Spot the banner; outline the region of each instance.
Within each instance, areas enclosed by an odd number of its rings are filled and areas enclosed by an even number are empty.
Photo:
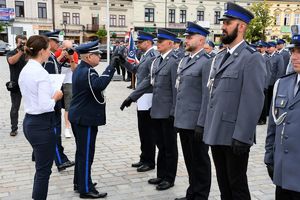
[[[14,19],[15,17],[15,15],[14,8],[0,8],[0,21],[10,21]]]
[[[134,63],[137,64],[139,63],[139,61],[136,56],[136,51],[135,44],[133,38],[133,31],[131,31],[129,37],[129,44],[128,49],[127,60],[129,63],[134,64]]]

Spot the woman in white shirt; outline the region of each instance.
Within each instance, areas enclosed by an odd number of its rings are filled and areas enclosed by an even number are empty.
[[[55,146],[54,119],[54,110],[55,102],[62,98],[62,91],[55,91],[51,85],[51,84],[48,72],[40,65],[47,60],[50,55],[49,39],[43,36],[36,35],[30,37],[26,43],[25,52],[30,59],[20,73],[19,82],[20,89],[24,100],[25,118],[23,124],[24,135],[31,145],[35,156],[36,171],[34,179],[32,198],[36,200],[43,200],[47,198],[48,186],[52,166],[55,153]]]

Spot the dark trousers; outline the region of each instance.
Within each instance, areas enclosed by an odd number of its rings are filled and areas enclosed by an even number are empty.
[[[55,162],[56,166],[58,166],[64,163],[69,160],[67,156],[64,153],[64,147],[62,146],[61,129],[61,111],[59,110],[60,111],[55,111],[55,124],[54,131],[56,138],[55,158]]]
[[[120,70],[121,66],[117,65],[119,66],[116,66],[116,70],[118,75],[120,75]]]
[[[121,65],[121,70],[123,79],[125,82],[126,69],[122,66]]]
[[[155,141],[155,133],[153,129],[153,121],[151,117],[150,116],[150,112],[149,110],[147,111],[137,111],[138,126],[140,141],[141,145],[140,147],[141,151],[140,160],[142,162],[150,167],[155,167],[155,154],[156,150]]]
[[[55,145],[54,122],[54,113],[54,112],[37,115],[32,115],[26,114],[23,123],[23,128],[24,134],[26,138],[32,146],[35,157],[35,164],[36,172],[34,178],[34,182],[33,189],[32,198],[36,200],[45,200],[47,197],[49,180],[51,173],[51,168],[53,164],[53,160],[55,152]]]
[[[130,80],[132,79],[132,73],[128,71],[127,72],[127,79]]]
[[[18,130],[18,122],[19,110],[22,96],[20,91],[16,91],[18,92],[12,92],[10,93],[11,99],[11,108],[10,112],[11,126],[11,131],[13,132]]]
[[[179,132],[183,153],[184,158],[189,177],[189,186],[187,190],[186,195],[187,200],[207,200],[209,195],[211,183],[211,166],[210,159],[208,153],[208,149],[209,149],[208,145],[204,144],[201,138],[195,138],[195,134],[194,130],[190,130],[180,129]]]
[[[278,200],[299,200],[300,198],[300,192],[293,191],[284,189],[282,187],[278,186],[276,186],[275,199]]]
[[[173,119],[154,119],[153,121],[155,133],[156,135],[156,143],[159,150],[158,154],[157,163],[157,177],[162,179],[171,183],[174,183],[176,175],[177,169],[178,159],[177,138],[177,134],[174,129],[173,125],[174,121]]]
[[[265,89],[264,92],[265,97],[264,102],[263,108],[259,119],[259,122],[266,122],[268,113],[267,111],[269,110],[268,106],[269,102],[268,93],[268,89]]]
[[[248,186],[247,175],[247,169],[249,154],[249,152],[241,155],[235,155],[232,150],[231,146],[211,146],[212,154],[215,166],[217,178],[218,183],[221,194],[221,200],[249,200],[251,199],[249,190]]]
[[[77,184],[79,193],[87,193],[94,189],[93,183],[91,177],[91,167],[93,163],[94,155],[95,151],[96,135],[97,137],[98,127],[96,126],[84,126],[72,123],[71,122],[72,129],[76,142],[75,166],[75,167],[73,184]]]

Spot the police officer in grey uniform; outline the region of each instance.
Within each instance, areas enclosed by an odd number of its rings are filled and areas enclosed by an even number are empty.
[[[175,54],[179,57],[177,58],[181,58],[179,59],[183,58],[185,55],[185,49],[183,48],[182,41],[180,38],[176,38],[176,40],[174,42],[174,50]]]
[[[141,150],[140,161],[136,163],[132,164],[132,167],[138,167],[137,172],[143,172],[148,171],[155,168],[155,140],[153,126],[153,120],[151,119],[150,112],[152,101],[152,87],[149,87],[145,94],[137,100],[137,109],[138,127],[140,140],[141,144],[140,148]],[[160,54],[153,48],[153,40],[155,36],[149,33],[143,31],[139,31],[137,39],[137,46],[143,53],[140,60],[139,64],[131,64],[123,59],[120,55],[121,61],[121,65],[131,72],[136,74],[137,78],[137,86],[139,86],[146,77],[150,74],[152,61]],[[149,105],[146,107],[142,106],[144,105]]]
[[[75,168],[74,173],[74,178],[73,182],[75,191],[80,193],[80,198],[103,198],[107,196],[107,193],[99,193],[95,188],[96,183],[93,183],[91,176],[91,169],[95,152],[95,146],[98,129],[98,126],[105,125],[106,121],[106,116],[105,109],[106,103],[104,95],[103,97],[103,92],[110,82],[114,74],[116,68],[119,64],[117,57],[113,57],[110,64],[99,77],[98,74],[94,68],[99,64],[100,60],[99,41],[95,41],[82,44],[76,48],[77,53],[80,54],[82,60],[73,73],[72,80],[72,88],[73,94],[69,112],[69,117],[76,142]]]
[[[165,190],[173,187],[176,175],[178,158],[177,141],[177,136],[174,127],[174,112],[176,101],[176,90],[175,85],[177,73],[177,68],[179,60],[177,56],[174,53],[173,47],[176,35],[164,29],[158,29],[157,40],[157,49],[162,54],[154,60],[151,65],[151,72],[136,89],[121,105],[121,110],[131,105],[131,103],[138,100],[149,88],[153,87],[153,92],[152,105],[150,113],[154,123],[154,128],[157,140],[156,143],[159,150],[157,161],[157,178],[150,179],[148,183],[157,185],[156,190]]]
[[[211,62],[212,61],[211,56],[207,54],[203,47],[204,47],[206,37],[209,33],[209,31],[193,22],[188,22],[186,30],[184,35],[186,36],[186,50],[191,53],[184,57],[180,62],[178,67],[176,87],[177,91],[174,126],[178,129],[180,137],[184,158],[189,177],[189,186],[186,192],[186,197],[182,198],[177,198],[177,200],[182,200],[186,199],[191,200],[204,199],[208,199],[211,182],[211,168],[210,159],[208,153],[208,145],[202,142],[206,110],[207,106],[208,93],[207,82],[210,70]]]
[[[211,41],[209,39],[209,42],[208,40],[204,46],[205,51],[212,57],[214,57],[216,55],[213,51],[215,47],[215,44]]]
[[[288,51],[284,48],[285,42],[286,44],[285,40],[281,39],[278,39],[276,44],[276,48],[279,54],[282,55],[284,62],[285,72],[286,70],[286,69],[289,63],[290,59],[290,55],[289,51]]]
[[[221,195],[221,199],[238,200],[250,200],[250,195],[247,178],[247,169],[250,147],[253,143],[255,139],[255,131],[257,123],[263,107],[264,97],[264,88],[266,75],[265,62],[261,55],[244,41],[244,36],[247,29],[247,26],[254,16],[251,12],[232,2],[228,2],[223,16],[220,20],[224,21],[222,27],[223,35],[221,40],[224,44],[228,44],[227,48],[217,54],[213,62],[209,80],[209,84],[210,92],[204,131],[204,142],[211,146],[212,154],[216,170],[217,178]]]
[[[299,121],[300,115],[300,37],[300,33],[292,37],[292,50],[291,61],[293,65],[295,73],[287,75],[277,80],[274,86],[274,96],[272,100],[272,106],[270,114],[265,149],[266,149],[264,162],[267,166],[268,172],[276,187],[275,200],[296,200],[300,199],[300,186],[299,182],[300,178],[300,173],[299,169],[300,165],[300,148],[299,143],[300,137],[299,133],[300,125]]]

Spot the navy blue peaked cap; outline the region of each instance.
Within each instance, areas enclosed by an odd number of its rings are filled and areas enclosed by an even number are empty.
[[[182,42],[180,38],[175,38],[177,39],[173,42],[177,43],[181,43]]]
[[[84,43],[75,48],[76,52],[80,54],[93,53],[98,53],[98,54],[102,53],[99,48],[99,40],[94,41],[85,43]]]
[[[262,40],[260,40],[256,43],[257,47],[268,47],[268,44]]]
[[[296,47],[300,47],[300,35],[296,34],[298,35],[293,35],[292,37],[291,44],[288,46],[286,47],[290,49]]]
[[[243,21],[248,24],[250,23],[250,22],[254,17],[254,16],[251,12],[246,9],[242,7],[237,4],[231,2],[227,2],[225,5],[225,11],[223,15],[224,16],[218,19],[221,21],[229,19],[238,19]]]
[[[268,43],[269,46],[267,47],[276,47],[276,42],[271,41],[269,42]]]
[[[287,43],[284,41],[286,40],[280,39],[278,39],[277,42],[278,45],[283,44]]]
[[[43,35],[49,38],[49,39],[53,39],[59,41],[59,35],[60,31],[59,30],[57,31],[43,33]]]
[[[137,40],[144,40],[142,41],[147,40],[154,41],[152,40],[156,37],[154,35],[147,32],[142,31],[138,31],[138,35]]]
[[[199,34],[205,37],[210,33],[208,30],[197,24],[193,22],[187,22],[187,26],[184,34],[186,37],[186,35]]]
[[[208,40],[210,41],[207,41],[207,43],[210,47],[214,48],[215,46],[215,45],[212,41]]]
[[[158,29],[157,38],[157,39],[170,40],[175,42],[176,38],[177,40],[177,35],[165,29]]]

